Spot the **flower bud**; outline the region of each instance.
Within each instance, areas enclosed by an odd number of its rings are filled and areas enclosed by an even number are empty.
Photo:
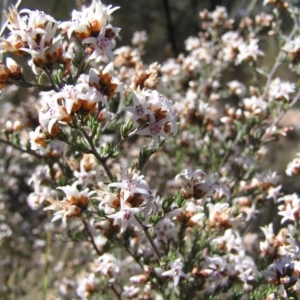
[[[11,58],[8,57],[6,60],[6,64],[9,71],[9,77],[13,79],[18,80],[22,77],[22,70],[20,66]]]
[[[13,125],[11,121],[9,120],[7,120],[5,124],[5,130],[8,132],[12,132],[13,130]]]
[[[0,91],[5,86],[5,82],[7,81],[9,75],[9,71],[7,67],[5,66],[3,62],[0,61]]]
[[[16,131],[20,131],[22,129],[22,125],[20,121],[18,120],[14,122],[13,125],[13,130]]]

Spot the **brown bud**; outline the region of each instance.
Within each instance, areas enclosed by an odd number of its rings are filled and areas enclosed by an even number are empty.
[[[20,66],[12,59],[8,57],[6,60],[6,64],[9,71],[9,77],[15,80],[18,80],[22,78],[22,70]]]
[[[5,84],[7,81],[9,74],[9,69],[5,66],[3,62],[0,61],[0,91],[5,85]]]

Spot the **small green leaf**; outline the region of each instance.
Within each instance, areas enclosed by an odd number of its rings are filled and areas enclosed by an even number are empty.
[[[156,149],[150,149],[144,148],[144,150],[143,148],[139,154],[138,170],[142,170],[145,164],[151,156],[152,154],[156,152]]]
[[[178,193],[178,194],[176,198],[176,203],[179,208],[184,206],[185,202],[186,202],[182,195],[180,194],[182,193]]]
[[[163,201],[162,206],[162,207],[164,214],[168,214],[166,213],[170,212],[172,204],[174,203],[175,199],[175,197],[174,196],[170,196],[168,197]]]
[[[114,158],[118,156],[119,154],[119,152],[117,146],[113,143],[109,143],[100,148],[100,155],[103,157],[110,157]]]
[[[134,129],[134,125],[133,125],[132,121],[128,121],[126,124],[122,125],[121,126],[120,130],[120,134],[122,138],[122,139],[126,139],[133,130]]]

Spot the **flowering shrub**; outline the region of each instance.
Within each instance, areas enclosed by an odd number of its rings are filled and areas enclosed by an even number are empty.
[[[4,295],[21,294],[11,283],[11,278],[5,272],[14,253],[31,257],[34,250],[37,266],[43,265],[43,293],[49,299],[201,299],[300,299],[300,271],[299,240],[300,199],[296,193],[285,194],[276,171],[264,169],[261,164],[272,144],[294,129],[277,125],[282,117],[299,100],[298,81],[287,80],[299,76],[300,33],[297,8],[284,0],[264,1],[272,10],[271,14],[262,13],[252,18],[246,17],[238,21],[229,17],[224,7],[217,7],[214,12],[200,11],[201,30],[197,37],[189,37],[185,42],[186,53],[161,63],[146,65],[143,61],[147,39],[146,32],[135,32],[131,46],[118,47],[119,28],[113,26],[112,13],[119,8],[93,0],[92,4],[79,11],[73,10],[71,21],[59,22],[42,11],[20,10],[13,6],[6,10],[8,37],[0,39],[0,49],[7,57],[0,65],[0,87],[2,91],[2,120],[1,153],[6,158],[2,160],[0,239],[5,256],[3,274],[6,284],[2,287]],[[275,40],[279,46],[270,69],[262,63],[266,54],[261,45],[265,39]],[[287,165],[286,174],[293,177],[300,173],[299,155]],[[268,213],[271,206],[277,212],[271,223],[265,222],[259,229],[252,225]],[[8,101],[19,87],[30,91],[18,105]],[[288,14],[293,22],[293,29],[286,35],[281,26],[282,13]],[[236,71],[240,64],[250,73],[244,81]],[[32,211],[29,217],[21,213],[25,198]],[[289,76],[281,79],[277,73],[282,66],[289,70]],[[22,234],[16,236],[18,226]]]

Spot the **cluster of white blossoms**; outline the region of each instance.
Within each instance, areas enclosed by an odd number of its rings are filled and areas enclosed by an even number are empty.
[[[63,41],[63,35],[66,31],[70,40],[73,32],[86,48],[85,57],[91,60],[103,54],[107,55],[111,61],[115,58],[112,51],[114,44],[114,38],[118,35],[119,29],[108,24],[109,16],[118,8],[106,7],[99,1],[93,1],[91,5],[80,12],[73,10],[72,15],[72,21],[59,23],[51,17],[40,11],[23,10],[19,12],[13,6],[6,14],[8,21],[8,27],[11,32],[9,38],[1,39],[0,48],[2,52],[10,52],[20,55],[30,54],[31,58],[29,62],[35,74],[46,74],[51,84],[40,95],[38,115],[39,121],[39,126],[29,133],[32,150],[45,148],[53,138],[61,133],[60,125],[72,125],[78,117],[92,113],[96,115],[105,128],[114,117],[114,113],[110,109],[109,100],[118,95],[122,100],[125,91],[122,83],[114,73],[114,62],[109,63],[101,70],[90,67],[88,75],[79,73],[79,69],[74,68],[71,62],[75,59],[76,53],[73,47],[65,47]],[[154,90],[141,89],[132,90],[133,100],[133,106],[124,108],[134,114],[133,121],[138,121],[140,129],[133,133],[153,138],[153,147],[157,146],[159,137],[167,138],[169,132],[176,134],[177,128],[174,109],[172,103],[163,95]],[[7,67],[2,63],[1,68],[1,81],[14,80],[23,77],[21,69],[15,62],[8,58]],[[64,77],[69,76],[68,82],[64,81],[54,82],[50,75],[56,65],[64,71],[59,75]],[[58,29],[64,30],[55,37]],[[104,106],[99,112],[99,105]]]
[[[235,21],[223,6],[210,12],[206,9],[199,13],[201,30],[196,37],[188,37],[185,42],[185,52],[161,62],[144,63],[145,45],[148,39],[146,31],[134,32],[131,45],[118,47],[119,27],[113,27],[112,15],[120,7],[106,6],[99,0],[92,0],[90,4],[72,12],[70,21],[61,22],[41,11],[11,7],[6,11],[8,38],[0,37],[0,51],[7,56],[5,63],[0,61],[0,87],[3,97],[13,98],[15,86],[39,90],[16,106],[10,101],[0,104],[3,114],[0,119],[3,126],[0,139],[7,147],[1,150],[9,159],[0,160],[0,169],[6,176],[1,177],[0,196],[4,199],[0,214],[0,245],[12,245],[23,251],[22,239],[14,241],[13,226],[30,233],[28,246],[41,251],[48,267],[54,263],[55,282],[48,281],[49,291],[58,286],[58,292],[49,298],[92,299],[99,297],[122,299],[253,299],[300,298],[299,236],[300,201],[296,191],[287,191],[279,171],[265,170],[267,152],[274,149],[266,146],[287,135],[292,128],[278,125],[283,113],[297,102],[299,83],[290,81],[277,69],[285,61],[292,72],[299,76],[300,41],[297,30],[292,30],[289,36],[282,36],[273,14],[262,13]],[[280,41],[285,41],[270,72],[262,65],[268,55],[262,41],[277,34]],[[29,206],[44,223],[29,231],[29,223],[36,224],[38,217],[22,224],[27,214],[23,211]],[[299,155],[287,165],[286,175],[296,177],[300,172]],[[297,16],[283,0],[272,0],[263,2]],[[67,258],[61,258],[53,247],[61,242]],[[23,68],[11,58],[11,54],[28,63],[31,68]],[[16,205],[18,213],[11,217],[3,213],[13,211]],[[266,225],[270,210],[273,223]],[[240,75],[240,69],[247,74],[247,79]],[[32,71],[34,76],[26,76],[25,71]]]
[[[300,154],[298,153],[296,158],[294,159],[290,162],[288,164],[286,168],[286,173],[288,176],[292,176],[297,175],[300,173]]]

